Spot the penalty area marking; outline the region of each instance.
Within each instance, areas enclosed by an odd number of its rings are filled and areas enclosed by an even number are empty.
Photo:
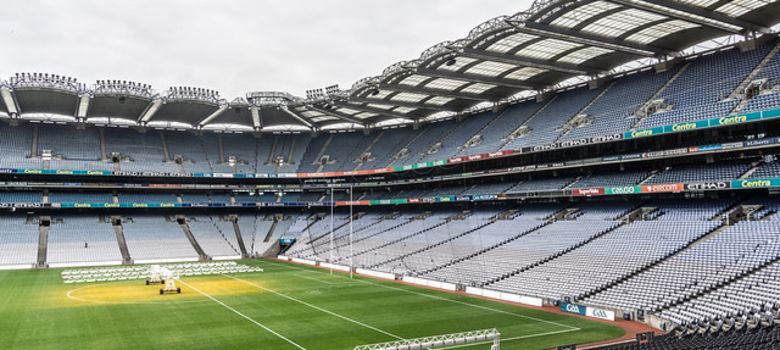
[[[238,281],[262,290],[272,293],[276,295],[301,304],[344,320],[375,331],[400,340],[405,340],[405,338],[364,323],[356,320],[325,309],[276,291],[271,289],[269,289],[254,283],[243,279],[228,275],[221,275],[223,276]]]
[[[179,282],[192,289],[209,299],[218,304],[222,306],[243,318],[249,321],[259,327],[269,332],[292,345],[299,349],[303,350],[307,350],[307,349],[298,344],[257,321],[235,309],[217,299],[182,280],[179,280]]]

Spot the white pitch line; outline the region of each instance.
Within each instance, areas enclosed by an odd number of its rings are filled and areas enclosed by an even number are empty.
[[[451,302],[463,305],[504,314],[510,315],[521,318],[530,319],[536,321],[554,325],[565,328],[572,331],[581,330],[580,328],[567,325],[552,321],[545,320],[530,316],[515,313],[493,308],[461,301],[424,293],[422,293],[406,289],[384,285],[361,279],[356,279],[356,281],[388,289],[396,290],[418,295],[434,299]],[[289,268],[290,269],[312,271],[292,266],[266,261],[268,263]]]
[[[235,280],[257,288],[274,294],[317,310],[326,313],[344,320],[395,338],[399,340],[405,340],[405,338],[364,323],[317,306],[295,298],[271,289],[259,285],[243,279],[223,274],[222,276],[233,279]]]
[[[258,326],[289,343],[299,349],[303,350],[307,350],[307,349],[298,344],[257,321],[224,303],[210,295],[183,281],[184,280],[179,280],[179,282],[192,289],[209,299],[233,312],[234,313]]]

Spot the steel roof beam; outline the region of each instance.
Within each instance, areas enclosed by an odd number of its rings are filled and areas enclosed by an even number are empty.
[[[641,0],[646,2],[691,14],[698,16],[705,17],[724,23],[740,27],[746,30],[757,32],[765,34],[771,33],[771,29],[758,24],[743,20],[710,10],[694,6],[691,6],[681,2],[665,0]]]
[[[306,106],[311,109],[327,115],[332,116],[344,121],[355,124],[365,127],[366,126],[364,122],[347,114],[340,112],[336,110],[317,107],[312,105]]]
[[[577,31],[547,24],[534,22],[528,22],[521,24],[526,28],[518,27],[519,31],[548,37],[577,43],[616,51],[644,57],[649,57],[661,55],[670,55],[676,53],[672,50],[635,43],[608,37],[586,33],[581,31]]]
[[[474,94],[457,91],[451,91],[440,89],[427,88],[397,84],[389,84],[381,83],[378,87],[379,89],[421,94],[438,96],[458,99],[462,99],[478,101],[490,101],[497,97],[486,95]]]
[[[521,90],[537,90],[540,88],[525,84],[519,81],[515,81],[507,79],[496,78],[466,73],[462,73],[426,68],[417,68],[416,73],[420,75],[438,78],[450,79],[469,82],[490,84],[510,88]]]
[[[150,103],[138,118],[137,123],[141,125],[144,125],[150,121],[151,119],[157,112],[164,102],[162,99],[158,98],[150,102]]]
[[[0,95],[2,98],[7,109],[8,114],[13,117],[18,117],[20,113],[20,110],[15,97],[12,89],[6,86],[2,86],[0,89]]]
[[[425,109],[435,111],[458,112],[461,110],[459,108],[434,105],[426,104],[422,102],[410,102],[390,100],[372,98],[358,97],[350,97],[349,100],[351,101],[364,103],[379,104],[401,107],[413,108],[418,109]]]
[[[345,108],[357,110],[364,112],[373,113],[394,118],[398,118],[412,120],[416,118],[421,118],[425,116],[414,112],[415,111],[405,114],[401,113],[390,110],[386,110],[365,105],[358,105],[345,102],[338,101],[334,101],[333,104]],[[392,105],[391,103],[386,105]]]
[[[203,119],[196,124],[198,128],[201,128],[207,124],[212,120],[217,117],[223,113],[229,108],[229,104],[223,104],[219,106],[219,108],[208,116]]]
[[[305,125],[306,126],[312,130],[316,131],[317,127],[305,118],[298,115],[285,106],[278,106],[279,109]]]
[[[687,10],[682,10],[678,9],[679,4],[672,4],[662,0],[643,0],[639,1],[625,0],[608,0],[608,1],[628,7],[642,10],[648,12],[697,24],[724,32],[734,34],[742,34],[741,30],[733,28],[731,23],[720,21],[712,16],[715,14],[710,12],[702,14],[696,13],[690,6],[682,5]],[[685,14],[678,13],[671,11],[665,10],[661,7],[682,12]],[[703,17],[712,21],[710,21],[700,18]]]
[[[570,74],[577,75],[585,75],[593,73],[597,73],[601,69],[584,69],[574,65],[558,62],[552,62],[545,60],[500,53],[477,50],[469,48],[464,48],[461,56],[487,61],[493,61],[518,66],[531,67]]]

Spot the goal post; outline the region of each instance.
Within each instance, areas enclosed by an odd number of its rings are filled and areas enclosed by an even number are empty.
[[[445,349],[457,346],[476,345],[484,344],[490,346],[490,350],[500,350],[500,332],[496,328],[431,336],[413,339],[400,340],[388,342],[357,346],[353,350],[413,350],[436,349]]]

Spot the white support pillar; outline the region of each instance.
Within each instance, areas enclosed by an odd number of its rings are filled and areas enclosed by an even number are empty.
[[[6,106],[8,113],[10,117],[15,118],[19,116],[19,110],[15,99],[12,94],[13,90],[9,87],[3,86],[0,90],[0,94]]]
[[[260,111],[258,107],[250,107],[250,109],[252,120],[253,126],[255,131],[259,131],[262,129],[263,125],[260,115]]]
[[[144,125],[153,117],[162,105],[164,103],[162,99],[156,99],[152,101],[150,106],[146,109],[138,121],[139,124]]]
[[[229,108],[229,104],[221,104],[218,109],[204,119],[198,123],[197,127],[200,129],[207,124],[212,120],[217,117],[223,113]]]
[[[88,93],[84,93],[79,96],[79,103],[77,111],[76,116],[77,121],[82,122],[85,120],[91,100],[92,96]]]

